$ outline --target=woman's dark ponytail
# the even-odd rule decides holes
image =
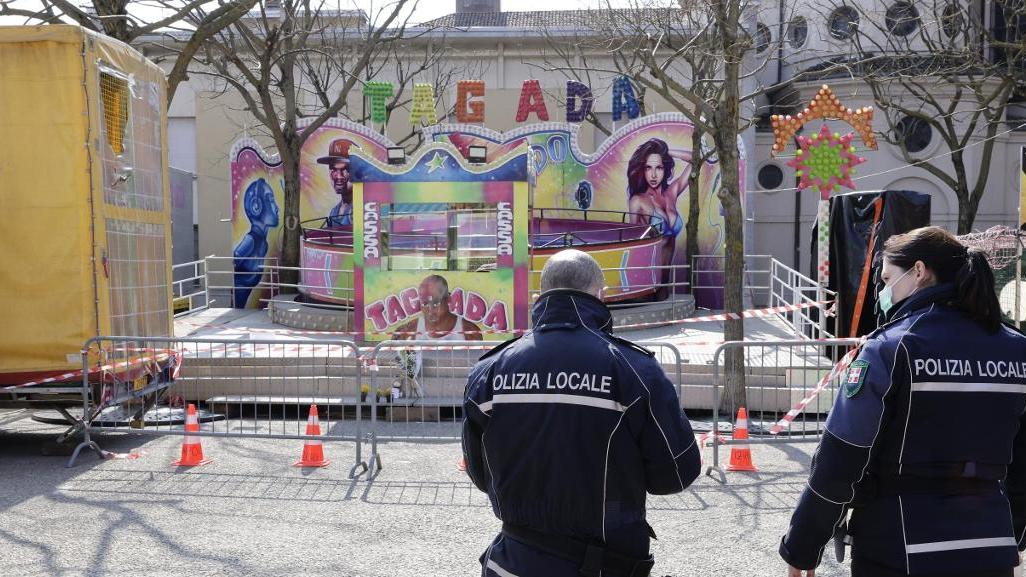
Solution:
[[[998,330],[1002,321],[1002,314],[995,290],[995,282],[993,272],[983,251],[974,248],[967,251],[964,264],[959,268],[955,275],[955,282],[957,289],[959,307],[975,320],[985,327],[990,333]]]
[[[957,301],[953,304],[990,332],[996,332],[1002,324],[1002,314],[995,290],[994,275],[984,252],[978,249],[968,249],[950,233],[936,226],[929,226],[890,237],[885,243],[882,256],[903,270],[908,270],[919,260],[935,274],[938,282],[955,284],[957,291]]]

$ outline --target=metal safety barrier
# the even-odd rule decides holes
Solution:
[[[773,258],[770,263],[770,271],[769,307],[777,307],[791,305],[804,305],[836,300],[837,293],[825,288],[809,277]],[[827,330],[826,307],[817,306],[779,313],[778,317],[793,330],[796,339],[808,338],[813,339],[833,338],[836,336]]]
[[[712,445],[712,463],[705,472],[712,477],[715,472],[721,482],[727,482],[719,458],[719,446],[743,443],[757,444],[815,442],[820,440],[827,416],[833,404],[837,387],[861,339],[834,339],[812,340],[801,339],[777,341],[738,341],[722,343],[713,355],[713,410],[711,430],[704,438]],[[735,405],[745,407],[748,415],[749,440],[733,440],[727,428],[733,421],[734,415],[722,414],[725,396],[724,385],[725,370],[724,363],[729,351],[743,355],[744,371],[744,396]]]
[[[286,271],[295,271],[301,279],[310,276],[352,279],[352,268],[281,266],[276,257],[228,257],[211,255],[200,260],[174,265],[175,281],[173,285],[175,298],[188,303],[188,310],[180,311],[179,316],[209,308],[230,308],[236,305],[236,293],[241,290],[257,290],[265,292],[264,303],[277,294],[325,289],[323,285],[304,282],[285,283],[280,280]],[[723,291],[723,275],[724,257],[720,255],[694,255],[689,263],[645,266],[613,266],[602,268],[603,273],[618,278],[607,287],[609,296],[638,292],[643,293],[625,299],[643,298],[659,293],[665,293],[664,302],[672,304],[698,292]],[[746,298],[756,307],[770,302],[779,305],[828,300],[832,293],[818,288],[812,280],[784,265],[769,255],[745,255],[744,287]],[[233,270],[236,262],[247,262],[261,259],[259,283],[243,286],[236,283],[241,277],[253,276],[254,272]],[[663,278],[647,282],[636,280],[628,282],[628,277],[641,271],[661,271]],[[329,288],[343,300],[354,298],[355,291],[350,283]],[[318,306],[339,310],[349,310],[352,304],[320,302]],[[610,302],[606,304],[612,309],[634,307],[635,302]],[[541,269],[529,270],[533,283],[541,273]],[[785,317],[785,321],[795,325],[801,324],[797,318]],[[529,292],[532,298],[542,291],[536,289]],[[803,317],[806,327],[814,323]]]
[[[360,438],[366,433],[365,415],[371,404],[360,398],[363,372],[357,345],[349,340],[245,340],[188,338],[95,337],[84,343],[82,354],[82,416],[79,424],[85,436],[67,463],[70,468],[84,448],[105,455],[92,435],[99,432],[128,432],[138,434],[204,437],[344,441],[355,443],[355,459],[349,474],[351,479],[369,467],[362,458]],[[200,431],[185,433],[184,407],[193,403],[199,411]],[[321,435],[306,435],[308,409],[315,404],[318,408]]]
[[[174,316],[177,317],[204,310],[209,307],[207,283],[206,260],[198,260],[179,264],[172,265],[172,299]]]
[[[763,304],[767,302],[767,292],[770,288],[771,263],[775,260],[771,255],[745,254],[742,281],[745,298],[754,304]],[[694,255],[691,260],[690,269],[692,277],[690,285],[692,291],[712,291],[721,294],[724,289],[724,269],[726,262],[725,255]]]
[[[389,340],[377,344],[364,358],[370,378],[369,396],[374,397],[371,403],[369,475],[372,479],[381,468],[379,442],[436,442],[460,440],[462,432],[463,402],[465,389],[470,372],[481,356],[502,341],[480,341],[450,342],[423,340]],[[669,376],[676,388],[683,408],[683,380],[682,359],[676,345],[657,341],[638,341],[638,345],[652,349],[664,369],[669,365]]]

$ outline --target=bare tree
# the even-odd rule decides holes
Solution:
[[[300,248],[300,154],[306,140],[331,118],[342,117],[365,123],[371,113],[362,98],[353,99],[354,90],[371,80],[384,79],[394,82],[394,95],[385,107],[389,113],[410,103],[410,87],[415,79],[434,80],[436,91],[444,90],[461,72],[441,63],[445,53],[411,45],[417,39],[427,40],[432,30],[408,28],[407,23],[416,1],[396,0],[369,18],[363,11],[342,11],[321,0],[283,0],[278,7],[261,4],[259,12],[239,20],[206,44],[191,74],[212,77],[229,92],[240,95],[248,113],[255,118],[281,158],[284,175],[283,285],[297,284]],[[419,142],[421,132],[415,127],[398,141],[414,148]]]
[[[693,161],[697,165],[714,154],[720,163],[720,181],[717,193],[725,218],[724,309],[728,312],[740,313],[743,308],[744,240],[740,180],[739,135],[756,121],[754,117],[742,116],[743,105],[773,87],[743,91],[767,60],[746,67],[746,55],[752,46],[752,39],[742,26],[753,8],[744,0],[681,0],[676,8],[648,0],[632,0],[627,7],[614,7],[607,0],[605,10],[587,12],[577,37],[568,39],[550,35],[550,45],[569,42],[582,48],[572,61],[556,48],[547,63],[549,70],[571,71],[576,67],[607,74],[626,75],[637,87],[658,95],[672,107],[689,118],[694,126],[693,150],[700,151]],[[731,350],[727,352],[723,406],[732,411],[745,403],[744,360],[739,351]],[[692,169],[689,185],[688,255],[697,254],[698,198],[700,171]],[[724,332],[725,340],[742,340],[744,335],[743,320],[726,321]],[[706,134],[712,137],[712,149],[701,145]]]
[[[1006,128],[1006,112],[1012,95],[1023,89],[1026,78],[1026,3],[1022,0],[997,0],[987,3],[993,22],[988,27],[978,10],[966,10],[966,3],[947,0],[924,0],[896,4],[884,14],[867,12],[858,4],[832,0],[821,9],[832,24],[830,33],[841,40],[849,36],[852,42],[850,55],[836,60],[847,65],[824,77],[844,76],[865,81],[886,123],[880,137],[898,149],[904,161],[929,173],[953,191],[958,201],[958,234],[970,233],[990,175],[997,136]],[[927,143],[924,134],[932,133],[944,147],[927,159],[920,154]]]
[[[147,43],[161,35],[173,36],[177,57],[167,77],[168,87],[167,102],[171,102],[180,83],[187,79],[188,65],[202,44],[251,10],[258,0],[230,0],[219,2],[216,9],[208,11],[201,9],[211,0],[151,0],[141,1],[119,0],[93,0],[88,5],[78,5],[68,0],[41,0],[41,4],[28,8],[19,7],[14,0],[0,0],[0,16],[17,16],[25,18],[27,23],[76,23],[88,29],[131,44]],[[160,14],[145,19],[138,14]]]
[[[709,29],[701,29],[688,21],[695,14],[636,5],[625,9],[618,9],[605,13],[580,13],[578,35],[569,37],[565,33],[549,30],[545,31],[547,53],[542,66],[560,73],[569,80],[574,80],[592,87],[604,85],[599,77],[600,62],[606,59],[610,45],[595,40],[596,36],[604,30],[615,27],[619,36],[638,26],[630,23],[644,21],[649,29],[667,31],[666,49],[671,50],[684,36],[685,30],[698,29],[698,38],[691,38],[695,43],[708,42],[712,39]],[[715,76],[718,60],[713,50],[687,50],[678,56],[692,74],[682,81],[705,99],[713,98],[717,86],[704,80]],[[688,178],[688,214],[685,220],[685,262],[691,263],[699,255],[698,238],[701,180],[701,170],[690,170]],[[704,131],[704,125],[696,123],[691,137],[692,164],[697,168],[715,156],[714,150],[705,144],[708,133]],[[585,120],[606,136],[611,134],[610,128],[591,110]],[[631,57],[630,61],[612,62],[619,72],[639,70],[642,66],[640,59]],[[642,113],[647,107],[648,86],[634,82]],[[565,104],[565,94],[554,92],[549,95],[561,104]]]

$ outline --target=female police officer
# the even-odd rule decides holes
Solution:
[[[889,321],[869,336],[842,381],[820,445],[812,461],[811,474],[779,548],[792,576],[814,575],[825,546],[833,533],[843,534],[847,509],[853,510],[847,530],[852,544],[852,574],[857,577],[902,575],[1011,576],[1024,542],[1026,521],[1026,428],[1020,426],[1026,406],[1026,337],[1002,325],[992,272],[982,253],[968,250],[948,233],[934,226],[890,238],[884,246],[880,305]]]

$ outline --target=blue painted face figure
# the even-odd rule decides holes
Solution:
[[[273,189],[264,182],[263,193],[265,202],[270,206],[271,210],[266,212],[267,220],[265,221],[269,227],[276,227],[279,223],[279,210],[275,200]]]
[[[262,178],[251,183],[244,193],[244,205],[247,217],[254,229],[262,230],[266,235],[266,229],[279,225],[279,212],[274,195],[274,191],[266,181]]]
[[[238,308],[246,307],[253,289],[258,285],[263,274],[263,264],[269,248],[267,237],[269,229],[279,225],[279,212],[272,187],[261,177],[250,184],[244,194],[244,209],[250,224],[250,230],[235,247],[233,253],[234,284],[233,297],[233,305]]]

